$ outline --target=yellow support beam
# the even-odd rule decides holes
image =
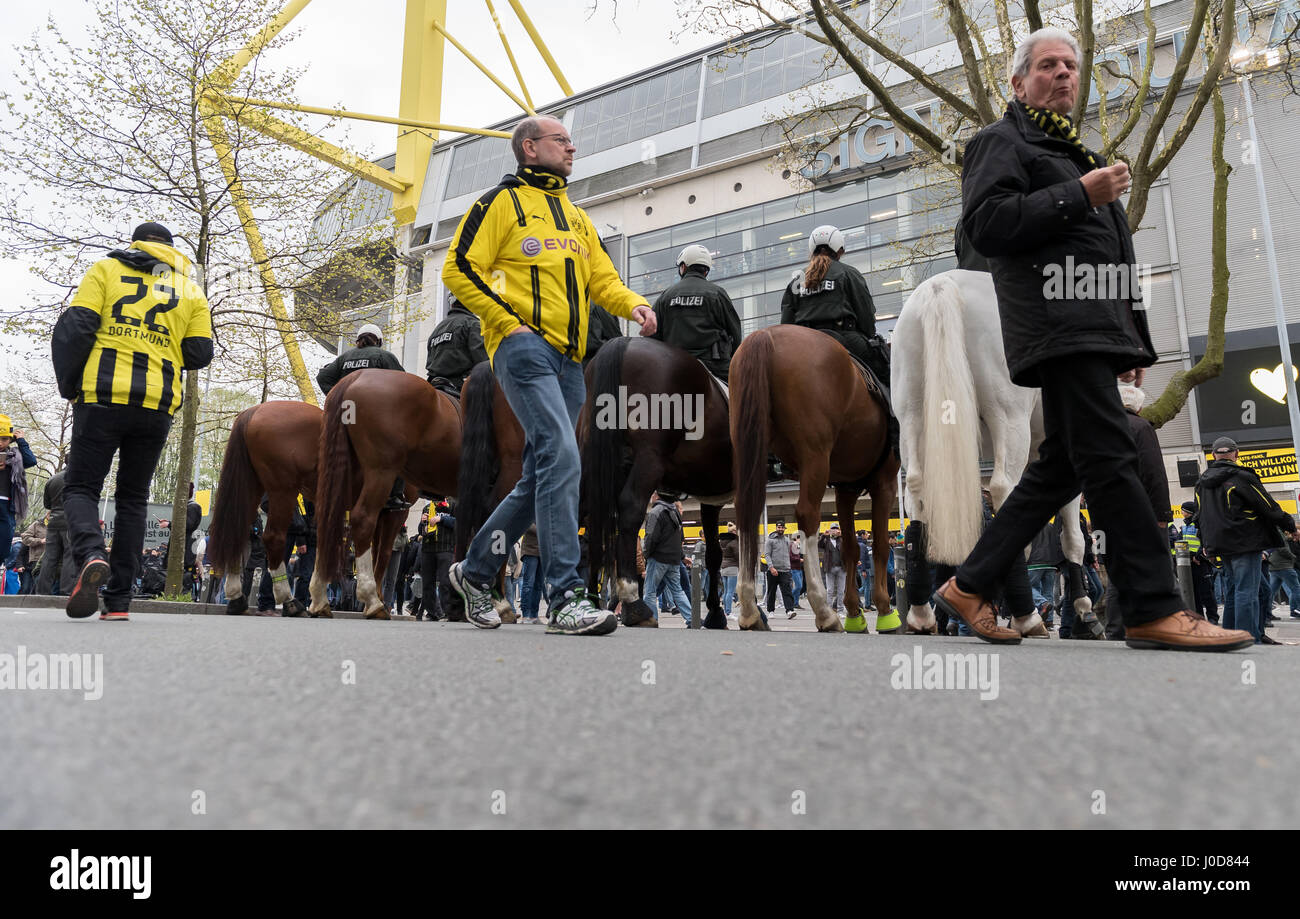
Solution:
[[[533,101],[504,31],[502,25],[491,0],[485,0],[487,8],[495,26],[527,104],[526,110],[532,112],[534,105]]]
[[[199,109],[205,129],[217,156],[248,243],[251,257],[258,269],[264,291],[284,347],[291,371],[303,401],[316,406],[317,402],[311,379],[307,374],[280,288],[277,282],[249,200],[245,192],[236,168],[233,153],[218,109],[210,104],[211,96],[200,98]]]
[[[402,65],[401,87],[398,116],[403,122],[439,123],[445,44],[441,33],[434,29],[434,23],[446,20],[447,0],[407,0]],[[413,223],[419,206],[424,180],[437,134],[417,131],[399,131],[394,171],[399,175],[413,177],[414,181],[403,191],[394,194],[392,212],[398,227]]]
[[[272,40],[309,4],[312,0],[290,0],[280,12],[252,39],[243,48],[220,65],[208,79],[208,86],[220,89],[227,89],[246,65]]]
[[[530,115],[536,115],[535,110],[509,88],[488,68],[473,55],[445,29],[439,21],[433,22],[433,28],[440,33],[458,50],[514,102]]]
[[[394,117],[289,103],[231,95],[223,95],[230,103],[300,112],[419,128],[435,131],[441,131],[507,138],[512,136],[508,132],[436,123],[408,121]]]
[[[394,192],[395,195],[409,190],[413,183],[408,179],[384,169],[365,159],[327,142],[295,126],[277,119],[254,107],[236,105],[231,98],[209,92],[203,99],[216,114],[229,118],[250,129],[303,151]]]
[[[566,97],[574,95],[574,91],[562,72],[519,0],[508,0],[516,14],[563,91]]]

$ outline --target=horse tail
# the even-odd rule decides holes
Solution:
[[[353,501],[353,467],[357,461],[343,417],[347,393],[356,375],[350,375],[335,385],[326,399],[322,432],[318,455],[318,478],[316,508],[317,530],[317,568],[327,580],[333,581],[341,578],[346,558],[344,520]]]
[[[604,396],[617,399],[618,388],[622,383],[624,362],[632,337],[617,337],[602,346],[589,367],[592,383],[583,421],[586,437],[582,458],[588,549],[594,573],[596,568],[612,566],[617,558],[616,549],[621,495],[629,472],[624,463],[625,433],[620,424],[596,424],[597,403]]]
[[[457,487],[456,528],[456,558],[463,558],[473,536],[490,517],[493,492],[500,473],[500,460],[496,445],[494,407],[496,382],[490,363],[485,361],[476,364],[462,390],[461,399],[462,438]]]
[[[924,346],[916,349],[911,358],[921,363],[923,393],[918,443],[920,484],[917,489],[928,524],[929,558],[953,564],[961,562],[977,542],[983,525],[979,464],[979,415],[973,376],[966,345],[964,296],[954,279],[945,273],[924,281],[908,299],[904,312],[912,311]]]
[[[242,570],[244,554],[248,547],[249,534],[258,502],[264,490],[249,456],[245,430],[260,405],[242,411],[234,421],[224,455],[208,537],[206,555],[215,571],[222,574]]]
[[[757,565],[759,546],[754,534],[761,518],[766,493],[767,465],[771,439],[771,369],[775,352],[771,335],[765,330],[747,337],[733,359],[730,373],[731,429],[737,527],[740,533],[740,566],[743,571],[753,571]]]

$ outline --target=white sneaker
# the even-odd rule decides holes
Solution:
[[[492,588],[476,586],[462,574],[462,563],[456,563],[449,569],[449,583],[460,594],[464,601],[467,619],[477,627],[483,629],[499,628],[502,623],[494,602],[497,597],[496,593]]]

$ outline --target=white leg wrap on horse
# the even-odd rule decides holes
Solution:
[[[283,561],[277,568],[272,571],[273,592],[276,603],[281,605],[285,603],[290,599],[292,595],[288,585],[287,567]]]
[[[626,602],[632,602],[640,599],[640,594],[638,586],[636,582],[632,580],[624,578],[619,578],[616,582],[616,589],[619,600]]]
[[[224,582],[224,589],[227,601],[241,599],[243,595],[242,588],[242,577],[232,572],[225,575]]]

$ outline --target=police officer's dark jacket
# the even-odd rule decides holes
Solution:
[[[323,393],[327,394],[346,375],[354,371],[364,369],[385,369],[401,371],[405,369],[393,354],[380,346],[368,346],[366,347],[355,347],[347,351],[321,369],[317,376],[317,382]]]
[[[702,359],[729,361],[742,338],[741,324],[732,301],[724,289],[706,278],[701,266],[689,266],[680,281],[672,285],[661,294],[654,307],[657,327],[654,337]]]
[[[1090,205],[1080,178],[1094,167],[1077,146],[1045,133],[1014,99],[1001,120],[982,129],[965,147],[962,182],[963,210],[961,221],[970,242],[989,261],[996,288],[1006,358],[1013,382],[1020,386],[1041,387],[1040,365],[1066,354],[1099,353],[1108,358],[1116,373],[1153,364],[1156,358],[1146,318],[1131,298],[1094,295],[1071,299],[1044,295],[1051,273],[1063,274],[1068,285],[1073,280],[1067,266],[1133,266],[1135,257],[1126,214],[1118,201],[1095,208]],[[1070,292],[1088,294],[1083,284],[1073,284]],[[1105,167],[1105,159],[1094,153],[1095,162]]]
[[[593,360],[601,347],[609,341],[622,336],[622,332],[616,317],[597,304],[592,302],[588,327],[586,351],[582,362],[584,367]]]
[[[1210,463],[1195,486],[1196,518],[1203,546],[1208,554],[1224,556],[1263,551],[1280,545],[1282,541],[1276,530],[1290,532],[1295,525],[1291,516],[1266,492],[1259,477],[1254,471],[1227,460],[1217,460]]]
[[[817,328],[831,328],[846,332],[856,331],[866,336],[875,335],[875,317],[874,304],[863,276],[857,269],[838,260],[832,260],[821,283],[811,290],[806,290],[802,273],[793,280],[783,293],[781,319],[782,324],[795,324]]]
[[[444,319],[435,327],[428,340],[426,369],[428,381],[433,382],[439,378],[449,381],[458,390],[475,365],[488,359],[481,334],[479,318],[456,300]]]

